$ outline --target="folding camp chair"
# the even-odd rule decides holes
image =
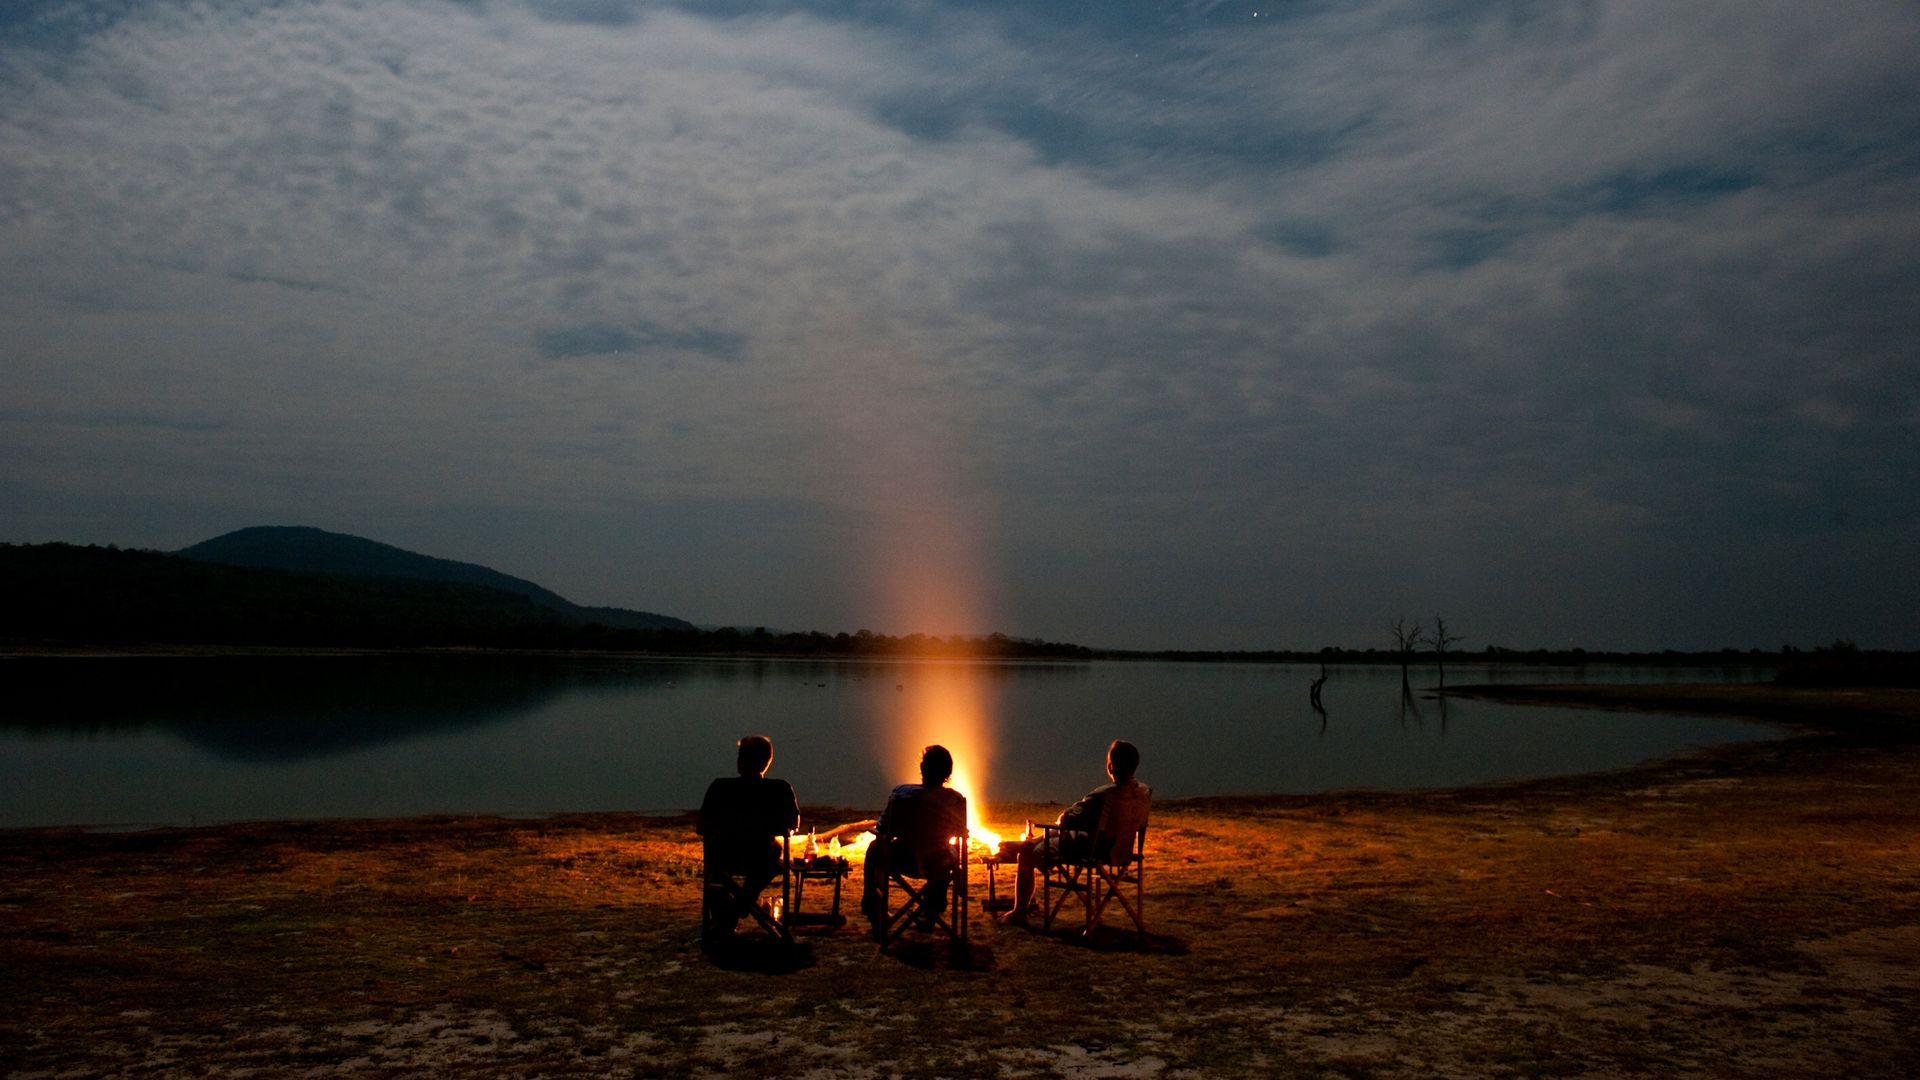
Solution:
[[[969,838],[963,834],[947,841],[954,862],[945,911],[937,914],[930,909],[929,902],[935,894],[910,845],[901,837],[882,837],[875,840],[875,845],[886,844],[886,870],[880,893],[882,909],[874,923],[882,953],[911,926],[944,933],[961,946],[967,945],[970,931],[968,909]],[[894,891],[898,887],[903,897],[898,907],[894,907]]]
[[[1082,934],[1089,939],[1100,926],[1109,907],[1115,900],[1130,918],[1138,934],[1144,939],[1144,860],[1150,792],[1144,785],[1134,785],[1136,793],[1124,798],[1110,798],[1102,804],[1101,820],[1091,833],[1076,832],[1059,825],[1039,825],[1043,926],[1050,931],[1060,910],[1071,899],[1078,899],[1084,918]]]
[[[703,850],[702,939],[710,944],[721,940],[742,915],[749,915],[769,937],[786,944],[793,944],[793,934],[787,918],[793,904],[793,882],[791,858],[791,837],[784,835],[779,838],[780,851],[776,869],[765,887],[755,897],[749,894],[750,880],[765,870],[765,864],[715,850],[710,841]]]

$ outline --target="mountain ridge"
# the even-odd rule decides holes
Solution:
[[[306,526],[247,526],[189,546],[169,554],[203,563],[370,579],[392,579],[478,586],[516,594],[581,625],[595,623],[617,629],[695,629],[690,621],[662,614],[608,606],[582,606],[534,582],[477,564],[427,555],[363,537]]]

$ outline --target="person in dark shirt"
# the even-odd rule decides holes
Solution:
[[[696,832],[704,839],[703,850],[706,863],[743,876],[744,887],[742,905],[725,924],[729,931],[781,869],[780,838],[798,828],[800,818],[794,791],[787,781],[765,777],[773,756],[772,740],[762,735],[749,735],[737,740],[737,776],[716,778],[707,789],[696,822]]]
[[[945,786],[953,773],[952,753],[938,744],[924,747],[920,763],[921,782],[896,785],[874,830],[878,838],[869,846],[863,865],[863,913],[876,924],[886,916],[882,892],[889,870],[926,879],[926,897],[919,919],[924,926],[945,910],[957,858],[948,840],[967,835],[966,796]]]
[[[1018,851],[1014,905],[1004,921],[1017,926],[1029,925],[1035,883],[1035,869],[1044,857],[1084,858],[1090,855],[1105,860],[1110,851],[1091,851],[1092,837],[1098,831],[1109,845],[1121,839],[1116,832],[1145,826],[1152,791],[1135,777],[1140,761],[1139,749],[1126,740],[1114,739],[1106,755],[1106,770],[1111,782],[1094,789],[1061,813],[1057,823],[1063,831],[1051,839],[1058,845],[1042,853],[1040,837],[1029,840]]]

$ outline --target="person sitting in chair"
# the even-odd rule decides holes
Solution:
[[[1115,821],[1137,817],[1144,822],[1137,810],[1151,800],[1151,789],[1135,777],[1141,757],[1137,746],[1117,738],[1109,746],[1106,757],[1106,770],[1111,782],[1093,789],[1061,814],[1057,823],[1064,831],[1052,838],[1058,848],[1043,852],[1040,838],[1030,840],[1018,850],[1015,897],[1010,911],[1004,921],[1015,926],[1028,926],[1035,885],[1035,870],[1044,855],[1053,858],[1108,858],[1110,851],[1091,851],[1093,835],[1100,831],[1108,847],[1122,839],[1109,833]]]
[[[773,757],[773,743],[764,735],[750,735],[737,740],[737,776],[716,778],[707,789],[696,822],[696,831],[704,840],[704,857],[708,865],[742,875],[744,885],[740,907],[723,915],[723,927],[729,932],[778,873],[781,865],[780,838],[797,828],[800,818],[794,791],[787,781],[765,777]]]
[[[883,893],[889,871],[925,878],[926,890],[918,921],[926,927],[945,910],[956,858],[947,840],[967,833],[966,796],[945,786],[953,771],[952,754],[938,744],[924,747],[919,766],[922,782],[896,785],[874,830],[877,838],[869,847],[864,860],[862,912],[877,925],[886,917]]]

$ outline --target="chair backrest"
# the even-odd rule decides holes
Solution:
[[[1101,857],[1108,863],[1118,865],[1129,861],[1135,853],[1134,845],[1136,837],[1148,824],[1152,790],[1145,784],[1130,782],[1115,785],[1101,801],[1100,819],[1096,829]]]
[[[877,826],[876,833],[887,845],[890,855],[889,867],[916,876],[924,876],[927,869],[951,865],[952,850],[949,839],[966,833],[966,800],[952,789],[920,786],[916,788],[902,785],[890,800],[882,819],[885,831]]]
[[[721,876],[747,874],[771,870],[777,874],[789,864],[792,853],[792,836],[787,836],[755,837],[744,843],[737,838],[708,836],[702,838],[703,869],[710,880]]]
[[[938,868],[941,855],[930,849],[924,853],[916,850],[909,836],[902,834],[878,835],[874,844],[883,846],[886,853],[886,868],[888,872],[911,878],[926,878],[931,870]]]

